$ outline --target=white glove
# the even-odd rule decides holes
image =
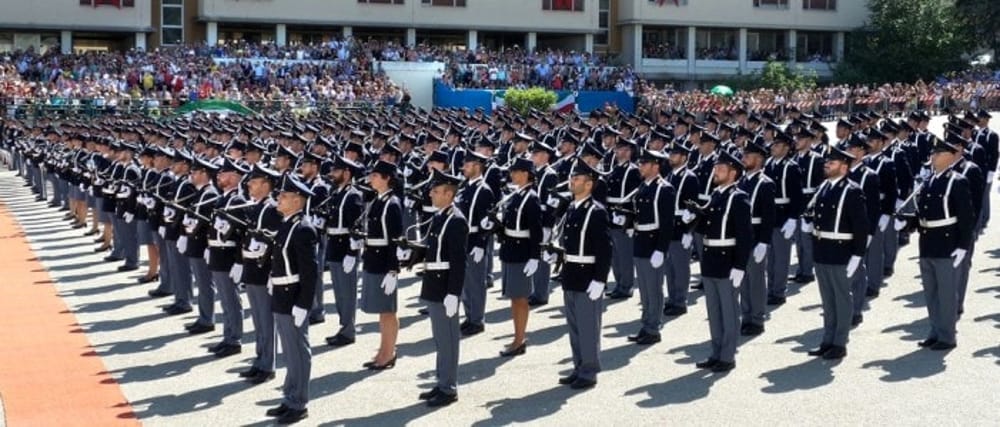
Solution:
[[[895,209],[897,210],[904,204],[904,200],[900,199],[896,199],[895,202]]]
[[[176,242],[176,246],[179,252],[182,254],[186,251],[187,247],[188,240],[187,236],[180,236]]]
[[[663,265],[664,261],[664,255],[662,251],[656,250],[652,254],[650,258],[650,264],[654,269],[659,268]]]
[[[415,202],[413,199],[409,198],[405,198],[404,201],[404,206],[411,209],[414,207],[415,203]]]
[[[488,231],[492,230],[495,224],[488,216],[483,218],[480,222],[480,227],[485,230]]]
[[[392,295],[396,289],[397,283],[397,274],[394,272],[390,272],[385,275],[380,287],[384,290],[385,295]]]
[[[791,239],[794,233],[796,226],[796,219],[788,219],[784,224],[781,229],[783,237],[787,240]]]
[[[930,169],[926,168],[921,168],[920,172],[918,174],[918,178],[923,181],[930,177],[931,175]]]
[[[474,263],[479,264],[482,260],[484,255],[484,251],[483,249],[478,247],[474,247],[470,252],[470,254]]]
[[[545,242],[549,242],[552,234],[552,229],[550,228],[543,228],[543,237],[542,241]]]
[[[871,243],[873,239],[873,237],[872,235],[868,235],[866,242],[866,248],[869,248]]]
[[[744,270],[733,268],[735,269],[731,269],[729,279],[731,280],[733,287],[739,287],[741,284],[745,274]]]
[[[625,223],[625,217],[621,215],[616,214],[612,214],[612,223],[619,226],[623,226]]]
[[[539,260],[535,259],[529,259],[524,267],[523,272],[527,277],[530,277],[537,271]]]
[[[350,273],[354,270],[356,263],[356,257],[348,255],[344,257],[343,262],[343,271],[346,273]]]
[[[448,318],[452,318],[457,314],[458,308],[458,296],[451,294],[449,294],[444,298],[443,303],[445,310],[445,314]]]
[[[859,266],[861,261],[861,257],[855,255],[850,258],[846,268],[847,274],[849,278],[853,277]]]
[[[547,199],[546,204],[551,207],[555,208],[559,206],[559,200],[557,197],[550,195]]]
[[[884,214],[880,216],[878,223],[878,227],[880,231],[884,232],[887,228],[888,225],[890,221],[890,217]]]
[[[592,301],[596,301],[601,298],[603,292],[605,288],[605,283],[600,282],[596,281],[591,281],[587,289],[588,296]]]
[[[958,248],[952,252],[951,256],[953,259],[953,267],[957,269],[963,261],[968,252],[964,249]]]
[[[803,221],[802,222],[800,228],[800,230],[804,233],[809,234],[813,232],[814,228],[813,224],[811,222]]]
[[[686,224],[688,224],[692,222],[696,219],[697,216],[689,210],[687,209],[683,209],[682,211],[681,209],[681,214],[682,222]]]
[[[223,234],[227,234],[231,228],[231,224],[227,221],[223,219],[217,218],[214,227],[219,233]]]
[[[254,238],[251,238],[247,250],[250,254],[252,259],[256,259],[262,257],[266,251],[267,246]]]
[[[203,259],[207,265],[208,264],[210,263],[210,255],[211,251],[207,248],[205,248],[203,254]]]
[[[81,183],[78,187],[80,191],[86,191],[86,189],[85,184]]]
[[[134,216],[132,213],[126,212],[123,214],[123,218],[125,222],[129,224],[133,222],[134,220]]]
[[[543,260],[547,263],[551,264],[556,262],[558,259],[556,254],[548,251],[544,251],[543,254]]]
[[[166,230],[165,226],[159,226],[158,230],[158,234],[159,234],[161,238],[165,238],[165,234]]]
[[[127,186],[123,185],[120,193],[118,194],[119,198],[128,198],[131,194],[131,188]]]
[[[403,173],[404,177],[409,177],[413,174],[413,170],[411,168],[407,167],[408,168],[404,168]]]
[[[168,221],[172,221],[174,218],[176,214],[176,212],[173,208],[169,207],[164,207],[163,214],[164,219]]]
[[[144,206],[148,209],[154,209],[155,207],[155,201],[156,200],[151,197],[146,197],[143,202]]]
[[[267,292],[269,295],[273,295],[273,282],[271,278],[268,278],[267,285]]]
[[[400,247],[398,247],[396,253],[398,259],[402,261],[404,261],[409,260],[409,259],[411,255],[411,250],[409,249],[404,249]]]
[[[229,277],[233,280],[234,283],[238,283],[241,281],[243,272],[243,265],[238,263],[233,265],[229,273]]]
[[[185,216],[181,224],[185,227],[186,234],[193,234],[197,226],[197,220]]]
[[[350,246],[351,250],[359,250],[362,248],[362,244],[363,244],[362,240],[350,238]]]
[[[324,227],[325,223],[325,219],[321,216],[316,215],[318,216],[313,216],[311,222],[313,226],[317,229],[321,229]]]
[[[691,233],[686,233],[682,235],[681,244],[683,249],[687,250],[691,248],[693,240],[693,237]]]
[[[899,219],[895,219],[894,222],[894,228],[896,231],[900,231],[904,229],[906,226],[906,221]]]
[[[993,182],[995,177],[995,172],[991,172],[993,171],[987,173],[987,180],[986,178],[987,184],[988,184]]]
[[[758,243],[755,247],[753,253],[754,262],[759,264],[765,259],[768,248],[766,244],[762,243]]]
[[[291,314],[293,318],[293,321],[296,327],[300,327],[303,325],[306,318],[308,314],[308,310],[300,307],[294,304],[292,308]]]

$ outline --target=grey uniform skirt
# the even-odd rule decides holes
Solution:
[[[501,266],[503,293],[504,296],[510,298],[526,298],[530,296],[532,292],[532,278],[525,276],[523,271],[526,263],[510,263],[502,262]],[[542,274],[537,270],[535,274]]]
[[[360,307],[362,311],[369,314],[386,313],[395,313],[397,310],[397,291],[395,290],[390,295],[386,295],[381,285],[386,274],[379,274],[364,272],[362,274],[362,293],[360,303]]]
[[[135,220],[136,224],[136,233],[137,241],[138,245],[148,245],[152,243],[152,235],[153,231],[151,230],[149,222],[146,220]]]

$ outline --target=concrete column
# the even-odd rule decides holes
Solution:
[[[739,28],[738,47],[739,52],[738,56],[739,60],[739,66],[740,74],[747,74],[749,70],[747,65],[748,57],[748,32],[747,28]]]
[[[797,32],[794,28],[788,31],[788,52],[790,57],[788,62],[793,63],[797,62]]]
[[[634,59],[633,63],[637,72],[641,72],[642,68],[643,48],[643,26],[640,24],[636,24],[631,27],[632,32],[628,38],[628,36],[624,38],[626,42],[630,44],[628,51]]]
[[[478,49],[478,30],[469,30],[467,34],[467,50],[474,51]]]
[[[406,31],[406,37],[405,42],[406,46],[416,46],[417,42],[416,28],[407,28]]]
[[[845,37],[845,32],[836,32],[834,36],[833,49],[834,61],[839,62],[844,59]]]
[[[529,52],[535,50],[537,45],[537,32],[529,32],[526,37],[525,48]]]
[[[688,70],[689,75],[695,74],[697,54],[696,53],[696,45],[697,29],[693,26],[689,26],[688,29],[687,52]]]
[[[216,46],[218,43],[218,22],[206,22],[206,41],[207,45],[212,46]]]
[[[593,53],[594,47],[594,35],[589,33],[584,36],[584,51],[589,53]]]
[[[347,26],[346,26],[342,28],[342,36],[345,40],[346,39],[353,36],[353,27]]]
[[[72,31],[61,31],[60,38],[60,46],[62,54],[68,54],[72,53],[73,44]]]
[[[276,24],[275,42],[277,46],[287,46],[287,24]]]
[[[147,46],[147,34],[143,32],[135,32],[135,41],[134,46],[136,50],[146,50]]]

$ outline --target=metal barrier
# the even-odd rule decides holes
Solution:
[[[93,99],[50,99],[0,98],[0,109],[4,117],[22,119],[65,118],[90,118],[107,115],[131,115],[138,114],[156,118],[171,116],[175,110],[187,103],[175,100],[123,99],[116,103],[97,102]],[[241,103],[259,114],[273,114],[285,111],[292,111],[298,114],[323,113],[346,110],[370,110],[394,107],[394,102],[375,102],[365,101],[343,102],[319,102],[271,100],[249,100]]]

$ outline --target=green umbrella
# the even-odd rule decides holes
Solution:
[[[710,93],[716,95],[726,97],[733,96],[734,92],[730,87],[723,85],[717,85],[711,89]]]

